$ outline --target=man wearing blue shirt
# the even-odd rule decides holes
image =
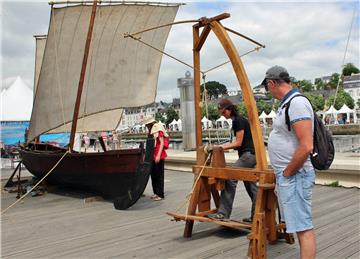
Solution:
[[[289,132],[285,118],[285,107],[288,101],[294,96],[299,94],[297,89],[293,89],[290,83],[290,78],[289,74],[285,68],[278,66],[274,66],[267,70],[265,77],[262,83],[275,99],[281,100],[281,103],[273,123],[273,129],[269,137],[268,144],[268,149],[270,161],[276,175],[276,191],[283,219],[285,219],[287,229],[287,233],[296,233],[300,244],[300,255],[302,259],[310,259],[315,258],[316,252],[316,241],[312,221],[311,202],[312,190],[315,180],[315,172],[310,160],[309,156],[313,149],[313,122],[314,120],[312,106],[306,98],[302,97],[294,98],[291,102],[288,112],[290,120],[291,129]]]

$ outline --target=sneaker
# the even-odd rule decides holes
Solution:
[[[158,196],[152,199],[155,201],[159,201],[163,199],[164,198],[162,198]]]
[[[226,220],[229,218],[226,218],[224,214],[220,213],[215,213],[213,214],[208,214],[207,217],[214,220]]]
[[[156,194],[155,194],[151,196],[150,199],[154,199],[158,197]]]
[[[252,218],[250,217],[246,218],[243,218],[243,222],[250,223],[252,223]]]

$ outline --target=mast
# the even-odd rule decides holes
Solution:
[[[77,125],[78,115],[81,101],[81,97],[83,89],[85,75],[87,64],[92,35],[93,29],[96,13],[97,4],[97,0],[93,0],[92,12],[91,14],[89,26],[84,53],[81,71],[78,87],[78,90],[75,104],[73,116],[72,123],[70,138],[69,148],[71,152],[73,151],[74,141]]]

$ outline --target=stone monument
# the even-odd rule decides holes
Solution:
[[[181,113],[182,129],[182,133],[183,147],[185,151],[190,150],[195,150],[196,146],[195,119],[194,94],[194,88],[193,79],[190,72],[186,71],[184,78],[178,78],[177,83],[178,87],[180,90],[180,103]]]

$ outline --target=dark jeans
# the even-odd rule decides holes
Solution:
[[[218,211],[218,212],[222,214],[227,218],[229,218],[231,214],[235,195],[236,192],[237,180],[225,180],[225,189],[221,191],[220,201],[220,205]],[[255,155],[248,152],[244,152],[235,163],[235,167],[254,168],[256,164],[256,159]],[[245,188],[252,202],[251,217],[253,217],[255,211],[257,187],[255,182],[244,181]]]
[[[155,161],[152,162],[151,178],[153,190],[154,194],[162,198],[164,198],[164,160],[160,160],[159,163],[155,163]]]

